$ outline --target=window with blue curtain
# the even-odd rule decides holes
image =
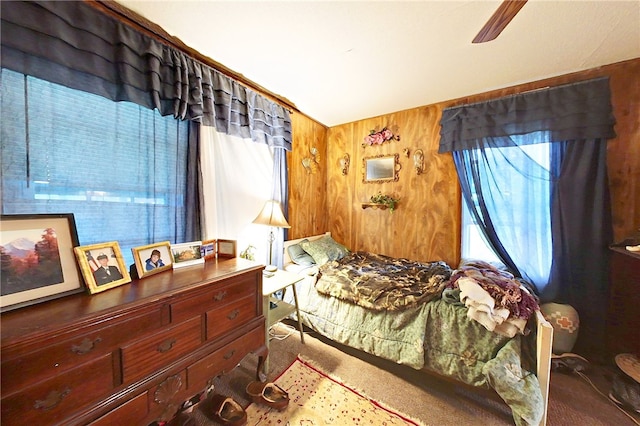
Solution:
[[[550,211],[552,180],[550,165],[550,143],[541,143],[549,136],[544,132],[535,132],[530,134],[511,136],[514,146],[497,148],[487,148],[482,151],[472,150],[455,153],[456,158],[463,158],[456,163],[465,170],[464,175],[475,177],[464,184],[470,187],[469,198],[474,212],[483,211],[487,213],[476,218],[477,213],[469,212],[468,202],[463,201],[462,240],[462,256],[466,258],[500,262],[479,223],[490,224],[497,234],[503,236],[501,242],[507,252],[521,268],[521,273],[539,289],[543,289],[548,282],[552,258],[552,244]]]
[[[581,328],[575,350],[598,357],[603,355],[605,332],[603,320],[606,314],[608,291],[608,246],[612,241],[612,231],[606,153],[608,140],[615,137],[613,112],[608,77],[598,78],[445,109],[442,114],[439,152],[452,154],[465,202],[475,229],[479,230],[497,257],[513,273],[535,284],[542,302],[568,303],[579,312]]]
[[[161,116],[158,112],[129,102],[115,102],[105,98],[2,69],[1,73],[2,115],[1,144],[2,165],[1,176],[2,201],[1,214],[74,213],[80,244],[85,245],[114,241],[119,243],[127,264],[133,263],[130,248],[162,241],[183,242],[186,224],[185,201],[187,174],[189,128],[187,122]]]

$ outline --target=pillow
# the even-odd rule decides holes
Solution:
[[[315,262],[318,266],[322,265],[330,261],[342,259],[349,251],[344,246],[336,242],[332,237],[328,235],[313,241],[301,241],[300,245],[304,251],[311,255]]]
[[[316,261],[315,263],[314,259],[299,245],[304,242],[309,242],[305,239],[299,243],[288,246],[287,251],[291,259],[294,263],[299,265],[308,266],[315,265]]]

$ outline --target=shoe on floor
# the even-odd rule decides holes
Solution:
[[[636,413],[640,414],[640,383],[636,382],[628,377],[621,374],[616,373],[613,379],[611,392],[609,392],[609,398],[619,405]]]
[[[271,407],[281,411],[287,407],[289,402],[289,397],[287,392],[274,383],[265,383],[257,381],[249,383],[246,389],[246,393],[250,396],[253,402]]]
[[[572,353],[565,353],[558,355],[552,354],[551,361],[552,370],[555,371],[570,373],[577,372],[582,372],[588,369],[589,361],[579,355]]]
[[[207,410],[213,417],[218,422],[223,425],[230,426],[242,426],[246,424],[247,420],[246,411],[235,401],[231,398],[219,394],[215,394],[209,398]]]

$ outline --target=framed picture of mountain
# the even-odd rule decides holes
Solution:
[[[69,214],[0,215],[0,257],[1,261],[0,280],[0,313],[83,291],[85,288],[75,259],[74,248],[79,245],[74,216]]]

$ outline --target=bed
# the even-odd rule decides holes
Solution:
[[[332,239],[330,233],[285,241],[283,268],[305,277],[296,286],[300,315],[303,324],[331,340],[422,371],[433,373],[476,387],[493,389],[511,409],[515,425],[546,425],[553,330],[537,308],[523,326],[520,320],[521,332],[502,332],[468,317],[470,309],[468,287],[463,287],[459,268],[454,270],[443,262],[416,262],[363,252],[350,252]],[[364,271],[364,278],[358,274],[357,280],[367,280],[373,270],[383,271],[381,281],[356,292],[351,275]],[[467,305],[459,299],[462,293]],[[401,269],[413,271],[406,275]]]

